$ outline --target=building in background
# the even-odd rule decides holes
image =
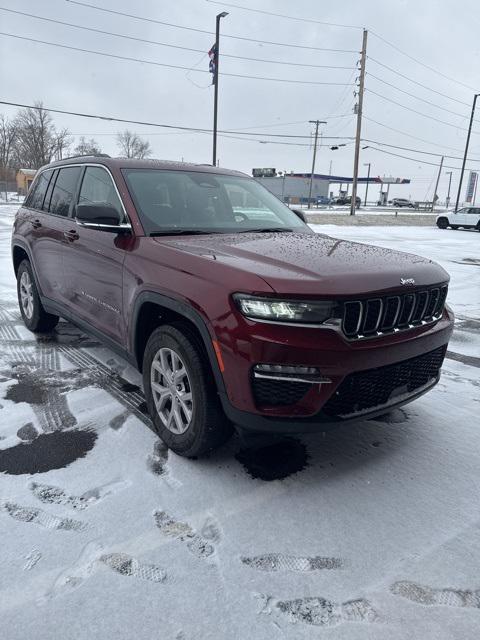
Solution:
[[[311,173],[278,172],[273,168],[257,168],[252,170],[252,176],[280,199],[288,204],[326,204],[336,195],[343,196],[348,195],[349,187],[352,182],[351,177],[322,174],[314,174],[312,184],[312,194],[309,202]],[[388,200],[388,192],[390,184],[409,184],[411,179],[374,176],[370,177],[358,177],[358,184],[380,184],[380,192],[379,201]],[[338,184],[338,192],[334,193],[332,186]],[[383,184],[387,185],[387,191],[383,191]]]
[[[37,171],[34,169],[18,169],[16,176],[17,192],[21,195],[26,195],[32,183]]]

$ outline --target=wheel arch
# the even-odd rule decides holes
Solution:
[[[142,372],[143,366],[143,356],[148,339],[153,330],[164,324],[168,324],[181,322],[186,323],[195,334],[205,351],[216,382],[217,389],[221,395],[225,394],[225,388],[223,379],[213,343],[213,339],[204,319],[199,312],[186,303],[155,292],[142,292],[135,301],[131,319],[129,335],[130,350],[133,355],[139,371]]]

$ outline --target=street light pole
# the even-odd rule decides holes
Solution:
[[[446,201],[446,208],[448,208],[450,203],[450,194],[451,186],[452,174],[453,172],[451,170],[450,172],[446,172],[446,175],[449,175],[448,191]]]
[[[457,212],[460,198],[464,172],[467,156],[473,122],[475,112],[476,104],[477,99],[480,94],[475,94],[473,102],[472,109],[468,131],[467,136],[464,155],[463,160],[459,184],[455,208],[455,212]]]
[[[367,181],[365,197],[364,206],[367,206],[367,201],[369,182],[371,166],[371,163],[364,163],[364,166],[368,166],[368,170]]]
[[[315,169],[316,156],[318,136],[318,130],[320,124],[327,124],[326,121],[315,120],[311,120],[308,122],[316,125],[315,130],[315,134],[313,154],[311,175],[310,179],[309,192],[307,207],[309,207],[310,202],[312,194],[313,180]]]
[[[229,14],[226,12],[222,12],[216,16],[216,30],[215,53],[214,59],[215,63],[213,83],[214,83],[214,111],[213,134],[213,156],[212,165],[216,167],[217,157],[217,127],[218,105],[218,87],[219,71],[220,49],[220,20]]]

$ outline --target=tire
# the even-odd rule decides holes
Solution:
[[[437,220],[437,227],[441,229],[445,229],[449,226],[449,222],[447,218],[443,217],[442,217]]]
[[[229,438],[233,430],[221,407],[211,369],[203,346],[193,331],[185,324],[179,323],[159,327],[151,335],[146,346],[143,362],[143,381],[147,407],[156,432],[166,445],[177,454],[189,458],[199,457],[220,446]],[[172,371],[185,372],[175,383],[169,375]],[[164,393],[160,393],[159,389],[165,389]]]
[[[42,333],[51,331],[57,324],[59,320],[58,316],[47,313],[41,303],[32,269],[30,262],[26,259],[20,263],[17,273],[17,293],[20,310],[23,320],[26,326],[30,331]]]

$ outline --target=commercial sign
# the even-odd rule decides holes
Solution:
[[[276,175],[276,169],[274,168],[253,168],[252,171],[252,176],[256,178],[265,177],[275,177]]]
[[[472,201],[478,176],[478,173],[476,172],[471,171],[469,177],[466,194],[466,202],[471,203]]]

